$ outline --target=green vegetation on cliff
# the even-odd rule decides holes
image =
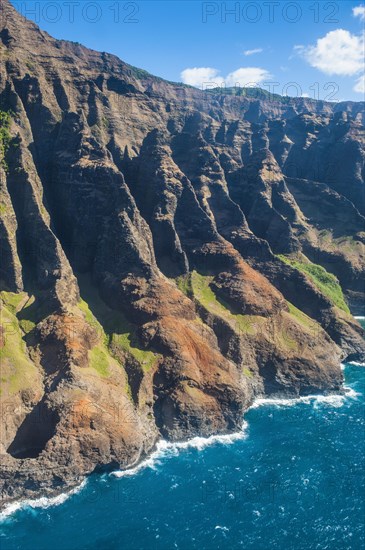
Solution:
[[[37,368],[32,362],[28,355],[26,345],[23,339],[23,334],[17,318],[15,314],[15,309],[23,297],[24,299],[24,293],[17,294],[1,292],[0,309],[1,332],[0,337],[0,341],[1,389],[0,394],[6,393],[12,395],[26,388],[32,387],[34,381],[39,375]],[[6,297],[9,301],[10,305],[8,306],[5,301]]]
[[[303,312],[297,308],[291,303],[287,300],[288,309],[289,307],[289,312],[300,324],[313,333],[314,331],[318,331],[320,329],[320,325],[308,316]]]
[[[90,367],[97,371],[100,376],[105,377],[109,376],[109,364],[110,358],[107,349],[102,345],[95,345],[88,353],[89,357]]]
[[[5,111],[0,111],[0,165],[7,171],[8,167],[6,162],[5,157],[10,145],[11,139],[10,129],[11,119],[10,113]]]
[[[145,350],[141,348],[133,326],[126,319],[125,322],[117,328],[116,332],[112,334],[110,343],[111,347],[117,346],[129,353],[139,362],[143,370],[147,372],[156,362],[159,355],[153,351]]]
[[[79,301],[78,306],[84,314],[86,322],[101,336],[103,341],[107,346],[108,339],[101,324],[96,318],[90,309],[89,305],[82,297]]]
[[[190,297],[192,294],[191,279],[190,274],[186,274],[188,275],[182,275],[178,277],[175,279],[175,283],[181,292],[183,292],[186,296]]]
[[[341,287],[336,276],[326,271],[322,266],[309,262],[302,261],[298,259],[293,259],[284,255],[277,255],[284,262],[290,265],[299,271],[307,275],[313,283],[325,296],[331,300],[334,305],[347,313],[351,313],[345,301]]]
[[[1,299],[10,312],[17,317],[20,327],[24,334],[28,334],[36,325],[39,320],[43,317],[39,314],[38,307],[35,303],[35,296],[30,296],[24,292],[15,293],[11,292],[3,291],[0,294]]]
[[[112,309],[108,307],[99,295],[97,290],[92,284],[88,278],[84,276],[79,276],[79,283],[82,295],[84,299],[80,299],[79,306],[85,315],[86,320],[98,333],[102,335],[103,342],[111,354],[117,356],[114,352],[118,348],[134,357],[140,364],[144,371],[148,371],[156,362],[159,357],[157,353],[152,350],[143,349],[138,337],[136,326],[129,322],[125,316],[121,311]]]
[[[24,292],[16,293],[4,291],[0,291],[0,297],[3,303],[11,313],[15,315],[21,305],[22,302],[24,302],[28,295]]]
[[[79,300],[78,307],[83,312],[86,321],[95,331],[99,337],[99,342],[90,349],[88,353],[90,367],[97,371],[100,376],[105,377],[109,376],[109,362],[111,359],[108,348],[108,338],[104,331],[102,326],[95,317],[91,311],[87,303],[82,299]]]
[[[237,331],[247,334],[256,334],[257,326],[265,320],[263,317],[259,316],[251,315],[235,314],[230,311],[229,305],[217,297],[210,285],[214,277],[210,276],[205,276],[193,271],[190,276],[190,281],[189,283],[193,297],[209,312],[233,324]]]

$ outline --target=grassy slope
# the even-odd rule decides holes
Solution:
[[[105,377],[109,376],[109,365],[111,360],[116,361],[111,358],[108,348],[108,340],[101,325],[94,316],[86,302],[81,299],[78,304],[79,309],[83,312],[87,323],[94,329],[100,337],[99,343],[94,346],[88,353],[90,367],[97,371],[100,376]]]
[[[232,323],[235,329],[240,332],[247,334],[255,334],[258,326],[266,320],[260,316],[233,314],[230,310],[229,306],[219,299],[217,297],[210,286],[213,277],[201,275],[195,271],[192,271],[189,282],[184,282],[185,288],[191,288],[191,292],[195,299],[208,311]],[[182,289],[182,285],[179,281],[180,288]]]
[[[126,319],[122,312],[109,308],[99,296],[97,291],[91,284],[87,277],[81,276],[79,279],[82,297],[86,299],[80,301],[79,306],[85,314],[87,322],[93,326],[97,331],[102,333],[105,347],[110,348],[116,346],[133,356],[140,364],[143,369],[147,371],[154,365],[160,355],[151,350],[146,350],[142,348],[137,335],[135,326]]]
[[[342,290],[337,278],[332,274],[327,272],[322,266],[308,262],[298,260],[282,255],[277,256],[284,262],[290,265],[301,272],[307,275],[316,287],[336,306],[347,313],[351,313],[345,301]]]
[[[319,329],[319,327],[318,323],[313,320],[308,316],[289,302],[287,300],[287,304],[289,309],[289,313],[304,327],[308,330],[313,333]]]
[[[0,348],[0,367],[1,387],[0,394],[7,393],[12,395],[24,389],[31,387],[35,378],[39,375],[37,367],[33,364],[28,355],[25,343],[23,339],[23,333],[18,320],[15,314],[18,307],[27,295],[23,293],[18,294],[1,292],[0,317],[1,324],[4,330],[4,346]]]

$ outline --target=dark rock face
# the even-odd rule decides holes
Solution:
[[[5,3],[0,39],[0,111],[10,113],[10,145],[0,149],[0,255],[0,355],[2,372],[0,449],[3,503],[23,496],[57,493],[98,468],[129,467],[148,453],[159,437],[174,439],[238,430],[245,410],[257,394],[299,395],[342,390],[341,360],[346,357],[365,359],[363,331],[348,311],[360,314],[364,296],[364,163],[362,105],[354,103],[333,104],[306,99],[254,98],[209,93],[166,82],[131,67],[115,57],[51,38]]]

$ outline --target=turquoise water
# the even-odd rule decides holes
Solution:
[[[364,404],[365,368],[348,364],[345,368],[346,385],[352,389],[347,397],[314,398],[288,402],[265,400],[246,413],[243,433],[235,438],[223,438],[223,443],[216,440],[194,439],[189,447],[164,446],[141,468],[132,475],[120,477],[106,475],[92,477],[79,492],[71,496],[63,504],[35,508],[27,506],[4,518],[0,525],[0,550],[81,550],[224,549],[280,550],[321,549],[358,550],[364,547],[364,437],[365,433]]]

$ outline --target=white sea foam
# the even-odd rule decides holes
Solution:
[[[293,407],[300,403],[308,404],[312,404],[315,406],[322,404],[327,404],[334,407],[341,407],[347,398],[356,398],[359,394],[350,387],[344,386],[346,393],[344,394],[316,395],[301,396],[294,398],[257,398],[251,406],[250,408],[253,409],[268,405],[270,406],[283,407]]]
[[[365,363],[361,362],[353,361],[349,361],[345,363],[347,364],[341,364],[341,369],[344,370],[345,370],[346,366],[350,365],[357,366],[365,367]]]
[[[159,463],[158,459],[163,456],[163,444],[167,442],[162,440],[157,443],[155,451],[149,455],[146,459],[135,466],[126,470],[117,470],[111,473],[110,475],[118,478],[123,477],[127,477],[132,476],[136,474],[140,471],[146,468],[156,469],[156,467]]]
[[[80,485],[67,492],[58,495],[54,497],[47,497],[43,496],[36,499],[26,499],[8,504],[0,513],[0,522],[7,518],[18,510],[28,508],[43,508],[43,509],[55,506],[61,505],[72,496],[78,493],[86,486],[87,481],[85,478]]]
[[[252,404],[249,408],[250,409],[255,409],[266,405],[273,406],[293,406],[298,402],[300,401],[300,398],[291,398],[293,399],[287,398],[257,398]]]
[[[354,316],[355,319],[360,320],[365,320],[365,316]]]
[[[110,475],[120,478],[121,477],[133,476],[140,471],[147,468],[155,469],[161,463],[160,460],[167,457],[176,456],[183,450],[191,448],[194,448],[200,451],[209,446],[216,444],[229,445],[235,442],[246,438],[246,432],[247,422],[243,421],[242,430],[233,434],[215,435],[206,438],[197,436],[186,441],[176,442],[168,442],[164,440],[160,440],[156,446],[156,450],[143,461],[136,466],[125,470],[120,470],[112,472]]]
[[[344,386],[344,387],[346,391],[345,397],[348,398],[356,398],[360,395],[362,395],[358,392],[357,392],[352,388],[348,386]]]

